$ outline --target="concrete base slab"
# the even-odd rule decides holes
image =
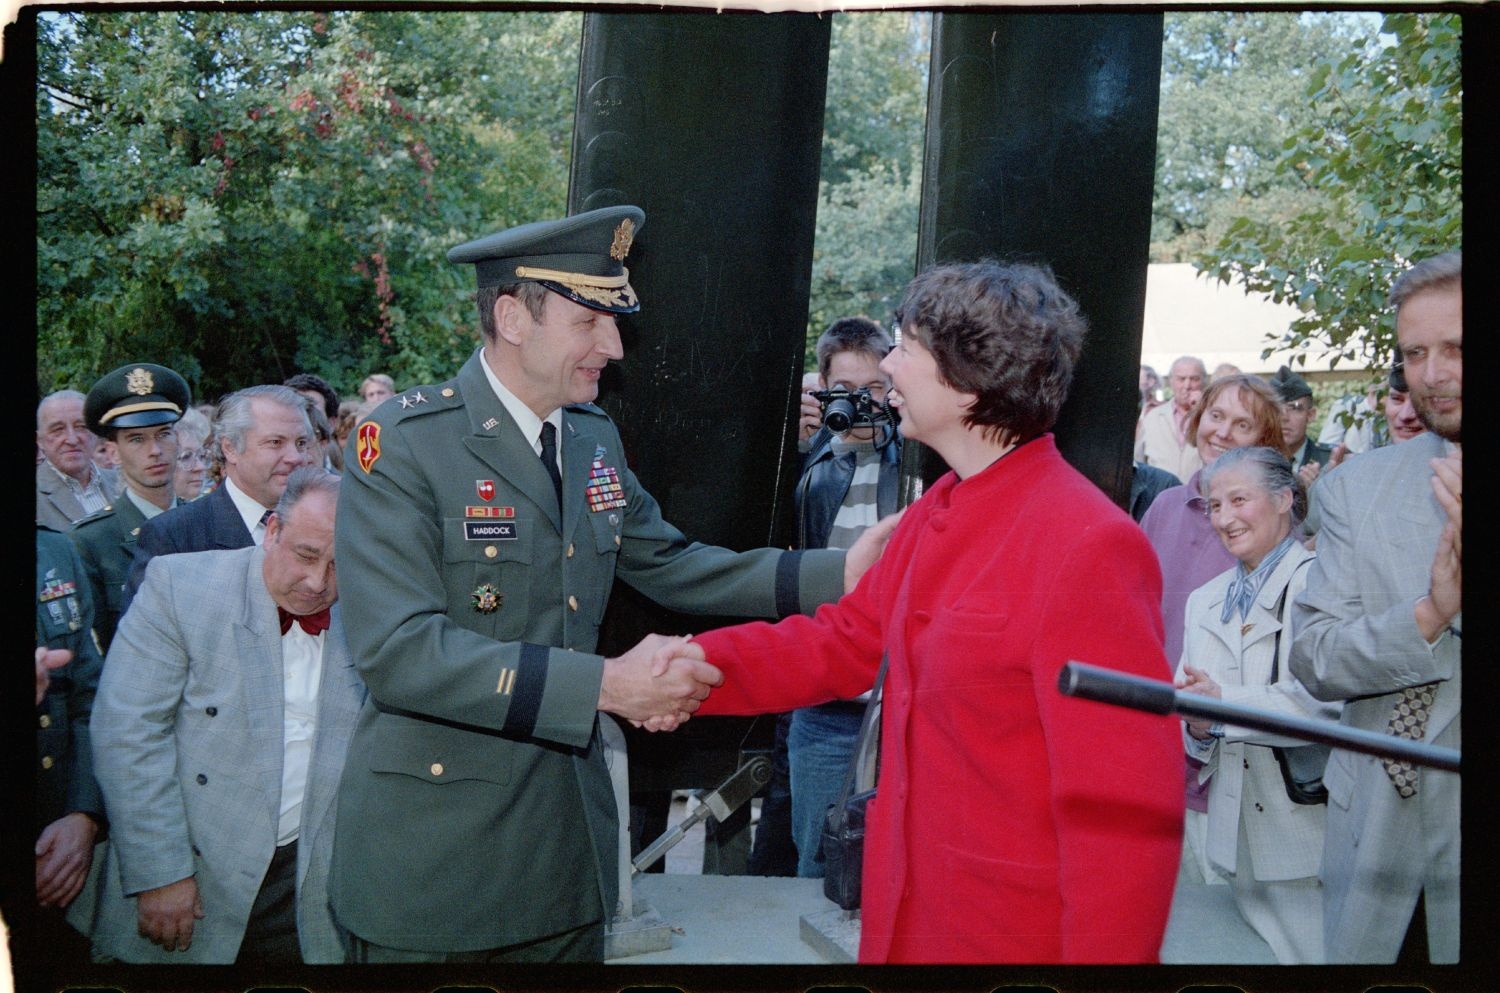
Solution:
[[[624,958],[670,949],[672,944],[672,928],[651,906],[636,895],[633,899],[634,916],[629,921],[614,921],[605,929],[605,960]]]
[[[618,958],[618,964],[685,963],[797,964],[830,962],[802,940],[798,923],[801,916],[835,908],[822,894],[822,880],[778,877],[684,875],[668,873],[636,876],[633,900],[650,904],[670,929],[671,948]]]
[[[845,911],[833,905],[831,909],[803,915],[800,920],[800,932],[803,940],[826,961],[838,963],[855,963],[857,959],[861,924],[858,911]]]

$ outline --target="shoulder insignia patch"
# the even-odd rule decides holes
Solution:
[[[373,466],[380,456],[380,436],[381,428],[379,422],[372,420],[367,420],[360,424],[357,430],[356,453],[360,467],[368,475]]]

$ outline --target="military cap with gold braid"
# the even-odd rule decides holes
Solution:
[[[479,287],[502,285],[518,282],[535,282],[583,306],[612,313],[632,313],[640,309],[638,299],[628,280],[628,271],[623,264],[634,237],[644,223],[644,212],[636,206],[623,205],[598,209],[558,220],[529,223],[462,244],[447,252],[449,262],[475,264]]]
[[[180,419],[191,402],[190,390],[185,380],[173,370],[160,365],[145,363],[130,363],[103,375],[93,386],[85,398],[84,411],[87,427],[96,434],[104,435],[119,429],[173,423]]]

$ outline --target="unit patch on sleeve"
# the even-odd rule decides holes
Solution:
[[[370,474],[371,469],[380,456],[380,423],[368,420],[358,426],[356,451],[360,467],[366,474]]]

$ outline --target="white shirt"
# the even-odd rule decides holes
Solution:
[[[268,509],[253,498],[244,493],[227,475],[222,484],[227,490],[236,509],[239,513],[256,546],[262,545],[266,530],[261,521]]]
[[[327,630],[314,637],[294,621],[281,641],[284,683],[283,764],[277,845],[282,846],[297,838],[316,728],[318,692],[320,683],[323,648],[327,637]]]
[[[562,423],[561,408],[554,409],[546,418],[540,418],[499,380],[484,357],[481,350],[481,366],[494,392],[539,457],[542,452],[540,436],[543,423],[553,423],[558,441],[558,468],[561,473]]]

